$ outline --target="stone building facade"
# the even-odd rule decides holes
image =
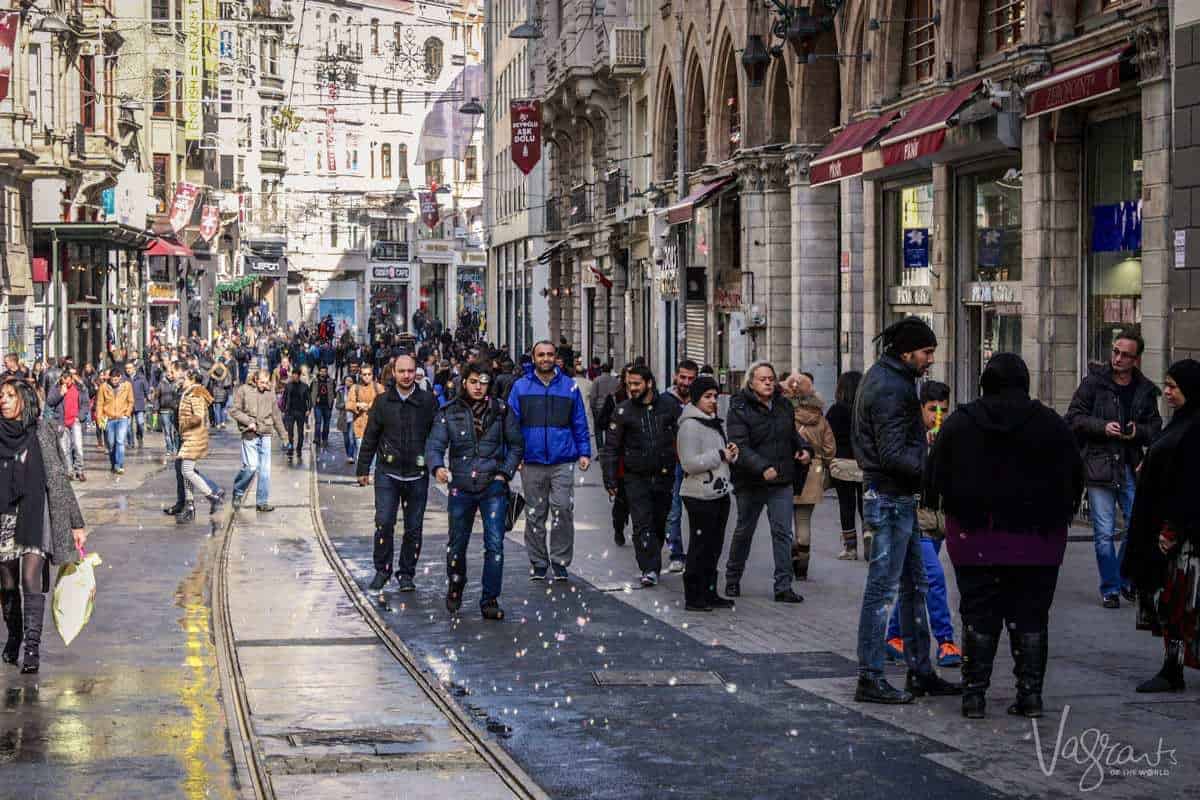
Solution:
[[[608,305],[621,321],[614,361],[644,355],[660,375],[684,355],[712,365],[730,387],[755,358],[814,373],[819,390],[828,397],[840,372],[867,367],[878,354],[874,338],[890,322],[908,313],[928,318],[942,341],[935,376],[950,383],[959,402],[973,398],[982,366],[994,351],[1020,351],[1031,367],[1035,395],[1062,409],[1090,363],[1105,360],[1116,331],[1133,329],[1147,341],[1142,369],[1158,381],[1178,344],[1182,277],[1174,272],[1172,102],[1190,97],[1173,78],[1169,6],[1149,0],[971,0],[946,5],[923,0],[814,1],[784,20],[775,8],[752,2],[665,2],[534,3],[530,93],[546,105],[546,226],[548,335],[566,337],[587,355],[597,353],[591,275],[613,283]],[[616,43],[624,30],[639,31],[636,59],[622,60]],[[622,176],[625,188],[613,195],[605,190],[608,175]]]

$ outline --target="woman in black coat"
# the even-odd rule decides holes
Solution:
[[[852,443],[852,430],[853,410],[856,394],[863,375],[857,371],[847,371],[840,376],[836,386],[835,401],[826,414],[826,419],[834,435],[836,444],[835,461],[831,473],[833,486],[837,494],[841,527],[842,550],[837,557],[842,560],[856,560],[858,555],[856,514],[862,520],[863,507],[861,479],[857,481],[842,478],[846,473],[842,470],[855,460]],[[852,471],[858,471],[855,464]]]
[[[1137,686],[1137,692],[1152,693],[1184,690],[1183,666],[1200,669],[1200,612],[1196,600],[1196,584],[1200,569],[1200,516],[1195,495],[1200,484],[1200,362],[1187,358],[1170,366],[1164,381],[1164,395],[1174,411],[1169,423],[1152,445],[1139,470],[1134,506],[1129,529],[1129,539],[1120,571],[1134,583],[1138,599],[1137,627],[1164,638],[1165,661],[1157,675]]]
[[[37,394],[31,383],[10,377],[0,383],[0,600],[8,633],[2,656],[3,662],[15,665],[23,648],[22,673],[38,673],[40,665],[40,649],[50,565],[75,562],[87,538],[83,517],[67,476],[53,423],[41,418]]]

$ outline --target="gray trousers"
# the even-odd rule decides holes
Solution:
[[[526,520],[525,541],[531,563],[534,567],[547,568],[551,562],[566,567],[572,562],[574,533],[573,514],[573,478],[576,464],[570,462],[554,465],[525,464],[522,473],[522,483],[526,504]],[[547,522],[549,522],[549,554],[547,550]]]
[[[793,541],[793,489],[791,485],[769,486],[760,486],[736,488],[735,495],[737,502],[737,521],[726,565],[727,583],[740,583],[750,551],[753,536],[762,511],[766,509],[768,517],[774,563],[773,589],[776,593],[792,588],[791,550]]]

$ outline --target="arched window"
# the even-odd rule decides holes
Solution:
[[[431,81],[435,81],[440,76],[443,66],[443,59],[444,47],[442,41],[435,37],[431,37],[424,43],[424,53],[426,78]]]
[[[981,60],[1016,47],[1021,43],[1026,14],[1026,0],[982,0],[980,7],[981,13],[979,28],[979,55]]]
[[[391,178],[392,172],[391,145],[386,143],[381,145],[380,153],[381,169],[381,178]]]
[[[408,155],[407,144],[400,143],[397,149],[397,177],[400,179],[408,179],[408,174],[407,161]]]
[[[329,16],[329,22],[330,34],[333,41],[335,43],[339,41],[341,37],[341,32],[339,29],[339,17],[336,13]]]
[[[902,84],[908,86],[920,83],[934,77],[936,28],[932,18],[934,11],[933,0],[909,0],[904,27],[904,42]]]
[[[379,54],[379,19],[372,19],[370,23],[370,44],[371,52],[374,56]]]

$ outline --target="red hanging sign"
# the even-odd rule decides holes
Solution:
[[[330,172],[336,172],[336,152],[334,128],[334,123],[336,115],[336,108],[326,108],[326,115],[325,137],[326,143],[326,158],[327,170]]]
[[[169,220],[172,230],[177,233],[187,226],[191,218],[198,195],[198,189],[196,185],[181,181],[177,186],[171,208]]]
[[[436,192],[432,191],[422,192],[418,193],[422,221],[431,229],[437,226],[440,219],[440,214],[437,202]]]
[[[218,207],[214,204],[209,203],[202,207],[201,220],[199,230],[200,235],[206,242],[211,241],[216,234],[219,228],[219,212]]]
[[[21,17],[19,12],[0,13],[0,101],[6,99],[8,95],[14,59],[14,48]]]
[[[511,132],[511,154],[513,162],[527,176],[540,160],[541,152],[542,128],[540,100],[512,100],[510,104]]]

